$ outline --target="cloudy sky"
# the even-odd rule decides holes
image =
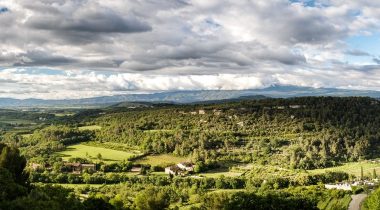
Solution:
[[[289,85],[357,89],[380,90],[380,1],[369,0],[196,0],[36,0],[0,0],[0,97],[31,98],[77,98],[116,94],[174,90],[215,89],[231,90],[264,88],[273,85]]]

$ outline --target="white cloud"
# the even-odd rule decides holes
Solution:
[[[380,83],[378,79],[380,75],[377,71],[370,73],[357,70],[347,70],[339,72],[327,69],[321,70],[310,69],[306,70],[302,69],[298,69],[290,71],[285,70],[281,73],[266,74],[262,73],[232,74],[224,73],[220,74],[198,75],[162,75],[134,73],[120,73],[108,74],[96,72],[60,71],[53,73],[35,72],[31,69],[7,69],[0,71],[0,97],[30,98],[31,97],[47,99],[56,99],[79,98],[91,97],[107,95],[156,92],[161,91],[188,90],[232,90],[259,89],[268,87],[272,85],[294,85],[310,87],[334,87],[354,89],[353,88],[378,90],[380,87]],[[355,78],[363,78],[361,81]]]
[[[370,34],[378,32],[380,27],[380,4],[375,1],[365,0],[318,0],[315,7],[306,6],[301,3],[292,3],[287,0],[268,0],[246,1],[213,0],[208,1],[198,0],[131,1],[119,0],[106,1],[94,0],[41,0],[32,2],[28,0],[1,0],[0,6],[9,10],[0,14],[0,23],[2,27],[0,34],[0,66],[9,70],[0,71],[1,96],[33,97],[83,97],[114,94],[129,91],[153,91],[183,89],[240,89],[265,87],[272,84],[281,84],[326,87],[357,87],[379,90],[379,68],[375,62],[358,65],[353,62],[347,64],[346,55],[356,51],[349,48],[346,42],[347,37],[359,34]],[[21,69],[25,67],[44,68],[66,70],[66,74],[50,75],[13,72],[9,68]],[[360,52],[365,57],[366,52]]]

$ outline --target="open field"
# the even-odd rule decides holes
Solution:
[[[110,142],[104,142],[91,141],[82,143],[82,144],[89,146],[105,148],[115,150],[123,151],[136,154],[136,155],[140,155],[142,153],[136,147],[132,147],[128,145],[122,143]]]
[[[235,177],[239,176],[243,174],[242,172],[237,172],[220,169],[216,169],[218,170],[210,170],[204,173],[199,174],[199,176],[201,176],[211,178],[218,178],[222,176],[227,177]]]
[[[54,113],[55,116],[58,117],[73,116],[75,115],[75,113],[71,113],[70,112],[66,113]]]
[[[102,160],[106,162],[110,162],[121,161],[126,160],[133,155],[135,153],[122,151],[103,148],[99,147],[95,147],[81,144],[75,144],[77,145],[68,146],[65,151],[57,152],[64,160],[67,160],[72,157],[89,158],[95,160],[97,160],[97,155],[100,153],[102,157]]]
[[[95,188],[99,188],[106,185],[102,184],[53,184],[53,186],[61,186],[65,188],[74,189],[78,189],[90,187]],[[107,184],[110,185],[112,184]]]
[[[77,129],[81,130],[99,130],[103,127],[96,125],[91,125],[89,126],[82,126]]]
[[[380,162],[362,161],[360,162],[355,162],[347,163],[341,166],[327,168],[321,169],[310,170],[307,172],[314,173],[321,173],[329,171],[340,171],[347,172],[345,173],[356,175],[354,176],[359,177],[361,173],[361,167],[363,167],[363,170],[364,176],[370,176],[371,178],[374,169],[375,169],[377,174],[380,175]]]
[[[0,121],[1,123],[16,124],[34,124],[34,122],[30,120],[18,119],[11,119],[0,117]]]
[[[220,176],[229,177],[235,177],[243,175],[246,172],[251,169],[255,165],[249,164],[238,164],[231,162],[225,162],[222,168],[220,168],[209,170],[203,173],[200,173],[199,176],[201,176],[211,178],[219,178]]]
[[[165,165],[176,164],[180,162],[187,161],[188,161],[188,158],[184,157],[180,157],[168,154],[162,154],[160,155],[152,155],[144,157],[140,159],[136,160],[136,163],[145,164],[149,164],[153,166],[158,165]]]

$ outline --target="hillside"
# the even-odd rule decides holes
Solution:
[[[229,100],[187,104],[145,103],[122,103],[102,109],[69,110],[41,110],[37,112],[2,110],[2,117],[11,122],[29,119],[31,124],[7,123],[0,133],[0,146],[5,145],[16,147],[27,163],[28,180],[37,190],[46,191],[44,183],[52,183],[70,188],[75,188],[76,196],[103,196],[100,202],[106,205],[135,205],[143,193],[173,197],[167,203],[186,209],[189,205],[197,209],[203,209],[215,202],[211,199],[230,199],[232,195],[239,199],[263,199],[270,203],[277,199],[288,206],[292,206],[294,202],[286,203],[290,199],[299,199],[300,205],[289,209],[346,209],[351,199],[351,191],[344,192],[324,189],[321,184],[363,179],[376,178],[380,165],[374,158],[379,158],[380,134],[380,105],[378,100],[364,97],[308,97],[281,99],[244,97],[237,100]],[[182,162],[193,164],[193,171],[167,174],[166,170]],[[88,169],[72,169],[78,164]],[[124,198],[115,202],[114,197]]]
[[[291,86],[272,86],[264,89],[242,90],[205,90],[183,91],[171,91],[154,93],[140,94],[130,94],[77,99],[55,100],[29,99],[22,100],[9,98],[0,98],[0,107],[16,108],[31,107],[53,107],[70,108],[74,107],[81,108],[93,108],[104,107],[124,102],[138,102],[167,103],[175,103],[179,104],[211,101],[228,100],[237,100],[248,97],[254,99],[258,96],[260,97],[283,98],[307,96],[366,96],[376,98],[380,98],[380,92],[376,91],[351,90],[328,88],[318,88]]]

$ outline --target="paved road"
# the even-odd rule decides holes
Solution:
[[[367,194],[356,194],[358,195],[353,195],[351,196],[352,198],[351,202],[350,202],[348,210],[360,210],[360,205],[364,200],[367,196]]]

